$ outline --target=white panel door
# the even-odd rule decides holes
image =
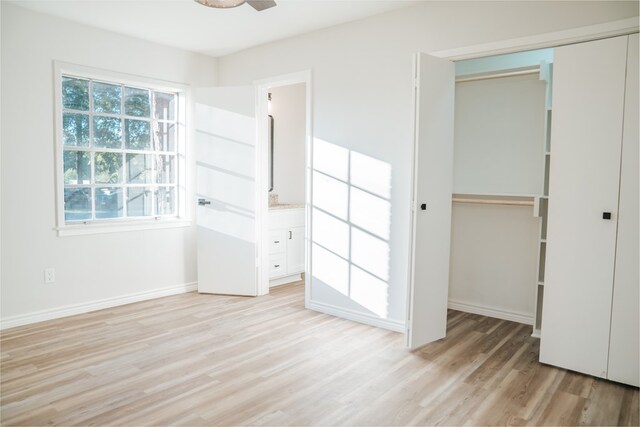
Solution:
[[[256,149],[255,91],[252,87],[201,88],[196,92],[195,125],[197,184],[197,238],[198,292],[208,293],[257,296],[255,222],[256,202],[255,175]]]
[[[415,146],[412,259],[407,327],[407,346],[413,349],[444,337],[446,333],[449,270],[452,184],[453,174],[453,148],[455,69],[453,62],[418,53],[416,61],[415,130]]]
[[[541,339],[540,361],[546,363],[601,377],[606,377],[613,282],[623,114],[627,44],[627,36],[561,47],[555,50],[553,85],[553,123],[551,137],[551,152],[547,247]],[[604,211],[611,213],[611,219],[605,219]]]
[[[288,230],[286,235],[287,243],[287,274],[294,274],[304,272],[305,266],[305,244],[304,246],[305,239],[305,227],[293,227]]]
[[[615,270],[608,370],[608,379],[636,386],[640,386],[640,356],[639,352],[640,322],[639,312],[640,286],[639,261],[640,257],[639,242],[639,195],[640,191],[639,160],[639,127],[638,122],[639,110],[638,33],[629,38],[622,152],[616,259]]]

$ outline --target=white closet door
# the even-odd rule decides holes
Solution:
[[[407,327],[407,343],[410,348],[416,348],[444,337],[446,332],[451,226],[451,200],[453,173],[453,138],[455,83],[455,68],[453,62],[418,53],[416,65],[416,118],[414,181],[413,247]],[[423,203],[426,209],[421,209]]]
[[[639,243],[639,197],[640,189],[639,162],[639,129],[638,120],[639,112],[638,33],[629,38],[622,152],[620,188],[620,199],[618,211],[618,227],[610,343],[608,374],[609,379],[637,386],[640,382],[639,367],[640,363],[639,346],[640,326],[639,307],[640,293],[639,288],[640,278],[638,262],[640,258]]]
[[[255,106],[255,89],[251,87],[221,87],[198,89],[196,93],[195,119],[197,187],[197,250],[198,292],[208,293],[257,296],[255,227],[256,193],[255,185],[256,131]]]
[[[551,141],[550,185],[546,267],[540,355],[539,361],[601,377],[606,377],[616,241],[616,231],[627,48],[628,36],[562,47],[555,50],[553,91],[553,123]],[[611,212],[611,220],[603,219],[603,212]]]

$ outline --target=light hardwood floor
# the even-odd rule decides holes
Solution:
[[[447,338],[412,353],[404,348],[402,335],[303,309],[303,285],[274,288],[269,296],[254,298],[183,294],[8,330],[1,333],[1,425],[303,425],[579,425],[639,425],[639,390],[537,363],[539,340],[530,337],[530,326],[450,310]]]

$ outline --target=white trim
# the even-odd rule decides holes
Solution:
[[[268,194],[268,124],[266,119],[268,115],[268,104],[267,99],[268,93],[271,88],[295,84],[304,83],[306,91],[306,124],[305,147],[305,277],[305,307],[311,298],[311,279],[312,275],[311,250],[311,211],[310,207],[312,187],[311,177],[313,143],[312,116],[312,70],[307,70],[253,81],[256,88],[256,111],[257,131],[256,170],[256,235],[257,277],[258,295],[264,295],[269,293],[269,281],[267,264],[260,261],[268,258],[269,253]]]
[[[49,320],[61,318],[128,304],[162,297],[196,291],[197,289],[197,282],[189,283],[165,287],[153,290],[140,292],[83,303],[29,313],[0,319],[0,330],[26,325]]]
[[[54,128],[55,166],[56,228],[58,237],[74,235],[93,234],[188,226],[192,225],[192,210],[187,198],[191,199],[190,182],[187,182],[186,163],[191,136],[190,124],[191,106],[191,89],[187,84],[162,80],[105,70],[54,60],[53,64],[54,78],[54,96],[55,100],[54,111],[55,121]],[[89,219],[85,222],[66,222],[64,215],[64,167],[63,156],[64,150],[62,120],[63,111],[62,104],[62,88],[61,81],[63,74],[91,80],[105,81],[133,87],[144,87],[153,91],[177,93],[177,116],[175,121],[155,120],[160,123],[175,123],[177,127],[176,132],[176,148],[174,152],[163,152],[159,154],[175,155],[176,165],[176,183],[168,185],[150,183],[146,186],[161,187],[171,187],[175,189],[177,199],[176,214],[171,216],[157,216],[152,219],[147,218],[139,219],[132,217],[115,218],[111,220]],[[94,182],[92,166],[92,184],[85,186],[80,184],[80,187],[93,188],[100,185]],[[115,186],[125,189],[129,186],[123,176],[123,182]],[[125,153],[129,150],[121,148],[116,150],[103,150],[108,152]],[[123,205],[126,214],[126,194],[123,194]],[[125,118],[123,109],[120,114],[110,116]],[[94,146],[84,149],[91,152],[96,151]],[[87,113],[91,118],[94,113],[91,107]],[[71,150],[83,150],[82,147],[76,147]],[[92,196],[92,213],[95,201]],[[154,119],[150,117],[148,121],[153,124]],[[90,129],[94,123],[90,118]],[[94,102],[90,96],[90,105]],[[141,154],[149,152],[145,150]]]
[[[448,300],[448,308],[454,310],[490,317],[531,325],[534,325],[534,316],[529,314],[503,310],[486,306],[467,303],[450,299]]]
[[[169,219],[160,219],[156,220],[149,220],[131,221],[119,223],[94,223],[67,225],[63,227],[55,228],[59,237],[98,234],[120,232],[163,229],[174,228],[190,227],[194,225],[193,220]]]
[[[409,249],[406,308],[405,319],[405,346],[410,347],[410,330],[413,307],[414,293],[415,248],[417,222],[416,221],[417,178],[418,162],[418,146],[417,129],[419,108],[418,95],[418,71],[419,53],[414,53],[413,56],[412,98],[413,110],[412,124],[413,135],[411,173],[411,180],[410,184],[411,194],[409,214],[410,233],[408,245]]]
[[[529,50],[554,47],[631,34],[639,31],[639,17],[633,17],[620,20],[558,31],[476,45],[433,52],[429,55],[452,60],[460,60],[497,55]]]
[[[308,309],[331,315],[353,321],[397,332],[404,333],[405,331],[405,324],[400,321],[388,319],[383,319],[340,307],[311,300],[304,306]]]

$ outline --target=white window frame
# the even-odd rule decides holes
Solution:
[[[187,150],[187,140],[189,136],[187,121],[190,96],[190,89],[188,85],[108,71],[54,60],[55,136],[55,151],[56,165],[55,169],[56,219],[56,230],[59,237],[67,236],[166,228],[185,227],[193,225],[190,211],[186,202],[189,192],[189,182],[186,171],[188,165]],[[64,151],[63,128],[62,81],[63,76],[77,77],[83,79],[102,81],[106,83],[114,83],[132,87],[147,88],[155,91],[177,93],[176,167],[177,171],[176,194],[176,214],[168,216],[137,217],[127,217],[66,222],[64,210]],[[100,185],[92,182],[91,187],[109,187],[109,184]],[[122,194],[124,204],[126,204],[126,190]],[[119,187],[126,189],[124,181]],[[149,154],[146,150],[139,154]],[[86,151],[95,151],[94,147]],[[108,152],[114,150],[104,149]]]

